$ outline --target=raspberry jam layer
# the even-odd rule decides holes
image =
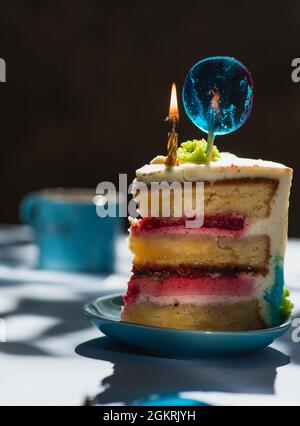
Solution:
[[[207,274],[203,275],[182,277],[178,276],[167,276],[161,279],[156,279],[144,277],[144,278],[132,276],[128,284],[128,289],[124,297],[124,302],[128,304],[132,303],[137,300],[140,296],[150,296],[154,297],[171,296],[230,296],[245,297],[250,296],[254,293],[255,282],[254,277],[241,273],[234,275],[221,274],[215,275],[211,275]]]
[[[241,272],[247,273],[252,272],[256,273],[259,272],[265,275],[268,271],[268,268],[263,268],[259,269],[251,267],[247,265],[233,265],[225,267],[218,267],[215,265],[209,265],[209,264],[198,266],[200,265],[184,264],[180,264],[176,266],[172,265],[159,265],[153,262],[148,262],[141,265],[132,265],[132,273],[142,275],[161,273],[166,273],[178,275],[183,276],[195,275],[199,273],[223,273],[231,275]]]
[[[137,220],[131,227],[131,234],[133,235],[163,232],[168,233],[177,232],[210,232],[214,230],[218,233],[217,231],[223,231],[224,234],[235,234],[240,237],[246,226],[244,217],[237,215],[220,215],[209,216],[205,216],[203,226],[199,228],[189,228],[185,227],[187,219],[183,217],[179,218],[155,218],[147,217]],[[193,220],[190,217],[189,220]]]

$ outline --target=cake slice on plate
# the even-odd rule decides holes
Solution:
[[[139,205],[140,219],[131,219],[129,246],[133,254],[133,270],[124,299],[125,305],[120,316],[125,321],[148,325],[183,329],[228,331],[261,329],[279,324],[284,285],[283,266],[287,235],[289,195],[292,175],[292,169],[281,164],[268,161],[240,158],[232,154],[216,152],[214,160],[209,164],[195,164],[191,162],[182,162],[176,166],[168,167],[163,164],[149,164],[137,170],[133,190],[134,196]],[[197,228],[186,227],[186,216],[175,217],[178,205],[184,200],[171,197],[171,208],[169,217],[163,217],[163,195],[157,199],[156,217],[151,217],[150,188],[151,182],[178,182],[183,186],[185,182],[191,182],[189,196],[195,201],[198,182],[204,182],[204,224]],[[147,184],[147,189],[137,189],[140,182]]]

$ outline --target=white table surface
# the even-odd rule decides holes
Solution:
[[[254,354],[232,359],[204,360],[174,360],[136,354],[115,344],[90,326],[82,311],[83,303],[100,295],[124,291],[130,271],[130,256],[126,248],[125,237],[119,243],[117,273],[108,277],[40,271],[31,268],[36,258],[36,247],[29,243],[31,233],[24,227],[1,227],[0,232],[0,318],[5,318],[7,343],[0,343],[0,405],[80,405],[87,395],[98,395],[99,404],[132,404],[138,401],[177,396],[219,405],[289,405],[300,404],[300,343],[293,343],[289,332],[270,347]],[[300,316],[300,240],[290,240],[286,260],[286,283],[292,290],[292,298],[295,305],[294,317]]]

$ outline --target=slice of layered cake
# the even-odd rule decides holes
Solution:
[[[283,295],[283,265],[287,236],[288,204],[292,170],[284,165],[267,161],[239,158],[232,154],[216,152],[214,160],[209,164],[196,164],[188,162],[169,167],[156,161],[137,170],[133,190],[133,194],[139,205],[140,219],[131,219],[129,246],[133,254],[133,274],[129,282],[121,317],[125,321],[154,326],[188,329],[209,330],[253,330],[278,325]],[[156,198],[156,210],[151,205],[151,182],[169,182],[190,183],[188,195],[194,202],[197,196],[197,182],[202,182],[204,215],[202,227],[187,227],[187,218],[183,215],[177,218],[178,204],[183,202],[183,198],[170,197],[170,217],[163,216],[163,194]],[[141,182],[145,185],[143,190],[138,186]],[[157,213],[155,217],[150,214],[154,209]]]

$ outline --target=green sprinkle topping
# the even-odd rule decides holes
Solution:
[[[205,139],[199,140],[189,140],[185,142],[181,143],[181,145],[177,151],[177,158],[180,163],[184,163],[207,164],[207,143]],[[217,147],[214,145],[213,150],[212,161],[216,161],[220,156],[220,154]]]
[[[280,309],[280,315],[284,318],[286,318],[290,316],[293,308],[294,306],[292,302],[289,299],[290,292],[289,291],[287,288],[284,288],[283,292],[283,296]]]

